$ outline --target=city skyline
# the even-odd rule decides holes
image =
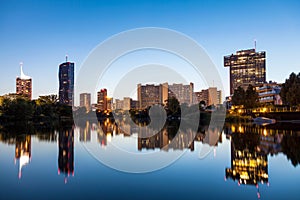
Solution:
[[[210,86],[206,88],[202,88],[198,91],[194,91],[194,83],[192,82],[186,85],[178,82],[170,84],[168,82],[155,84],[156,83],[141,85],[141,83],[137,83],[137,90],[136,97],[130,96],[123,96],[115,99],[114,96],[107,96],[108,92],[107,88],[102,88],[97,94],[96,101],[92,101],[91,94],[93,94],[88,92],[78,93],[80,94],[74,92],[74,69],[75,63],[69,62],[68,60],[68,56],[66,56],[66,60],[59,65],[59,93],[50,95],[57,95],[61,103],[74,106],[85,107],[89,111],[93,108],[92,104],[99,106],[99,94],[104,90],[106,91],[106,95],[102,99],[108,102],[103,104],[108,106],[109,110],[113,108],[113,104],[118,104],[117,100],[124,102],[126,98],[138,103],[143,101],[139,101],[141,97],[139,90],[140,86],[146,87],[150,86],[157,87],[158,96],[160,96],[156,103],[153,102],[149,104],[164,104],[168,97],[176,97],[180,103],[195,104],[196,102],[205,101],[207,105],[212,105],[223,104],[224,98],[221,94],[223,90],[218,90],[218,88],[214,86]],[[245,50],[241,50],[237,51],[237,55],[224,56],[224,67],[232,66],[241,68],[242,70],[249,69],[256,71],[253,67],[248,67],[253,65],[253,61],[250,59],[250,64],[245,62],[244,58],[249,57],[248,52],[252,54],[254,53],[256,49],[249,49]],[[12,92],[4,95],[5,96],[21,95],[31,100],[32,90],[32,81],[31,77],[24,74],[23,71],[23,62],[20,63],[21,75],[16,77],[16,93]],[[244,84],[243,90],[246,90],[248,84],[255,86],[259,96],[261,92],[260,90],[264,91],[268,86],[268,90],[272,90],[272,94],[267,95],[271,101],[275,100],[275,104],[283,104],[279,95],[280,89],[280,83],[265,80],[265,74],[264,76],[264,81],[250,83]],[[265,65],[265,52],[255,52],[260,55],[263,53],[263,73],[266,74]],[[241,83],[248,80],[249,73],[245,79],[245,73],[244,70],[238,78],[243,78],[244,80]],[[235,79],[231,77],[232,71],[230,67],[230,86]],[[243,61],[242,64],[238,61],[237,56],[241,57]],[[75,105],[74,103],[77,98],[76,94],[78,94],[79,102]],[[226,100],[232,96],[232,94],[224,99]],[[231,88],[236,90],[237,86]],[[262,99],[266,98],[264,93]],[[156,95],[153,91],[151,95]],[[30,85],[27,84],[29,80]],[[140,108],[144,106],[139,105]]]
[[[56,66],[64,60],[62,55],[69,54],[76,64],[76,72],[77,74],[82,63],[92,49],[110,36],[129,29],[151,26],[169,28],[183,33],[195,39],[207,52],[217,67],[222,79],[225,90],[224,96],[229,96],[229,73],[227,69],[223,69],[223,56],[241,49],[253,48],[255,38],[257,42],[257,49],[267,52],[266,76],[268,80],[283,82],[291,72],[299,68],[297,61],[297,53],[300,47],[298,37],[300,30],[299,26],[300,16],[298,12],[300,3],[296,1],[282,2],[245,2],[241,3],[233,2],[199,2],[195,1],[185,2],[170,2],[162,3],[158,2],[132,1],[125,3],[113,1],[91,2],[86,3],[78,1],[72,2],[51,2],[45,1],[34,4],[30,1],[20,2],[9,1],[1,4],[0,24],[3,30],[1,40],[1,65],[4,72],[1,76],[3,83],[0,87],[0,95],[14,91],[14,81],[19,67],[18,62],[23,61],[27,73],[34,79],[32,87],[34,99],[41,95],[57,93],[58,86],[57,77],[58,70]],[[63,12],[65,7],[74,10],[67,17]],[[111,83],[109,82],[105,85],[99,85],[98,87],[110,89]],[[124,18],[120,18],[113,13],[120,13]],[[189,80],[200,87],[196,80]],[[180,67],[174,65],[175,70]],[[70,31],[60,32],[65,29]],[[194,88],[199,91],[202,88]],[[256,12],[253,17],[252,12]],[[130,65],[130,61],[125,68]],[[109,20],[100,20],[105,18]],[[89,11],[90,15],[86,15]]]

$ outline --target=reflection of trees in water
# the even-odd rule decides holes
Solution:
[[[16,137],[17,137],[20,135],[26,134],[27,135],[34,135],[38,140],[43,141],[53,142],[57,141],[57,135],[55,129],[41,128],[34,128],[32,125],[29,129],[27,128],[18,127],[7,129],[3,132],[0,132],[0,142],[6,143],[9,144],[15,144]]]
[[[8,133],[0,133],[0,142],[7,144],[12,145],[16,143],[16,137]]]
[[[36,136],[38,139],[38,140],[43,141],[52,142],[56,142],[57,140],[57,133],[53,130],[46,130],[42,132],[38,132],[37,131]]]
[[[238,149],[242,150],[247,149],[251,152],[252,152],[256,151],[258,146],[259,146],[260,142],[260,135],[258,134],[247,132],[246,133],[240,134],[235,134],[232,136],[232,140],[234,145],[236,149]]]
[[[282,140],[281,144],[282,148],[282,151],[287,157],[292,162],[293,166],[296,166],[300,164],[300,135],[295,133],[295,134],[290,135],[290,134],[285,135]]]

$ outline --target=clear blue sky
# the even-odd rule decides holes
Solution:
[[[143,27],[160,27],[173,29],[189,36],[196,40],[207,52],[217,67],[223,79],[226,95],[229,93],[228,69],[223,67],[223,56],[233,53],[237,50],[253,48],[253,40],[257,39],[257,49],[267,51],[267,80],[272,80],[283,83],[290,73],[300,71],[300,1],[205,1],[145,1],[141,0],[131,1],[115,1],[111,0],[103,1],[49,1],[45,0],[39,1],[28,1],[0,0],[0,60],[1,74],[0,95],[15,91],[15,78],[20,74],[19,67],[20,60],[24,63],[24,73],[33,77],[33,97],[37,98],[40,94],[58,94],[58,65],[65,60],[65,54],[69,55],[70,60],[75,62],[77,71],[84,60],[92,49],[101,42],[111,36],[125,30]]]

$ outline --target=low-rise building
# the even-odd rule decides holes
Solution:
[[[258,94],[259,98],[259,102],[264,104],[281,105],[282,105],[282,100],[280,96],[281,86],[282,85],[275,82],[271,82],[262,84],[256,86],[256,91]]]

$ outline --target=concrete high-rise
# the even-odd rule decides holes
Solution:
[[[237,51],[235,55],[233,54],[224,57],[224,66],[230,68],[230,93],[231,95],[235,92],[233,91],[240,86],[245,90],[246,90],[249,84],[253,85],[261,84],[266,82],[266,52],[262,51],[257,53],[255,49],[245,50]]]
[[[177,98],[177,99],[180,103],[181,104],[185,103],[192,106],[193,100],[194,84],[192,83],[188,84],[190,85],[177,84],[169,85],[168,87],[169,93],[169,97],[173,97]]]
[[[21,76],[16,78],[16,94],[20,95],[30,100],[32,99],[32,81],[31,77],[27,76],[23,73],[23,66],[22,62],[20,65],[21,69]]]
[[[80,96],[80,107],[84,107],[86,108],[86,112],[89,112],[91,109],[91,94],[89,93],[81,93]]]
[[[217,90],[217,88],[215,87],[210,87],[207,89],[201,90],[201,92],[195,92],[194,95],[194,103],[199,103],[200,101],[204,101],[207,106],[212,105],[217,105],[222,103],[222,95],[221,90]]]
[[[157,85],[152,84],[148,84],[144,85],[138,84],[137,89],[137,91],[139,107],[141,109],[157,104],[164,105],[166,105],[167,101],[170,97],[174,97],[178,99],[178,100],[181,104],[185,103],[189,105],[192,105],[193,101],[193,95],[194,85],[195,84],[191,83],[188,85],[178,84],[168,85],[168,83],[165,83]]]
[[[61,104],[65,104],[70,106],[74,106],[74,63],[70,62],[69,63],[66,56],[66,62],[63,63],[59,65],[59,101]]]
[[[144,85],[138,84],[137,89],[138,100],[140,109],[143,109],[156,104],[161,104],[161,85],[148,84]]]

